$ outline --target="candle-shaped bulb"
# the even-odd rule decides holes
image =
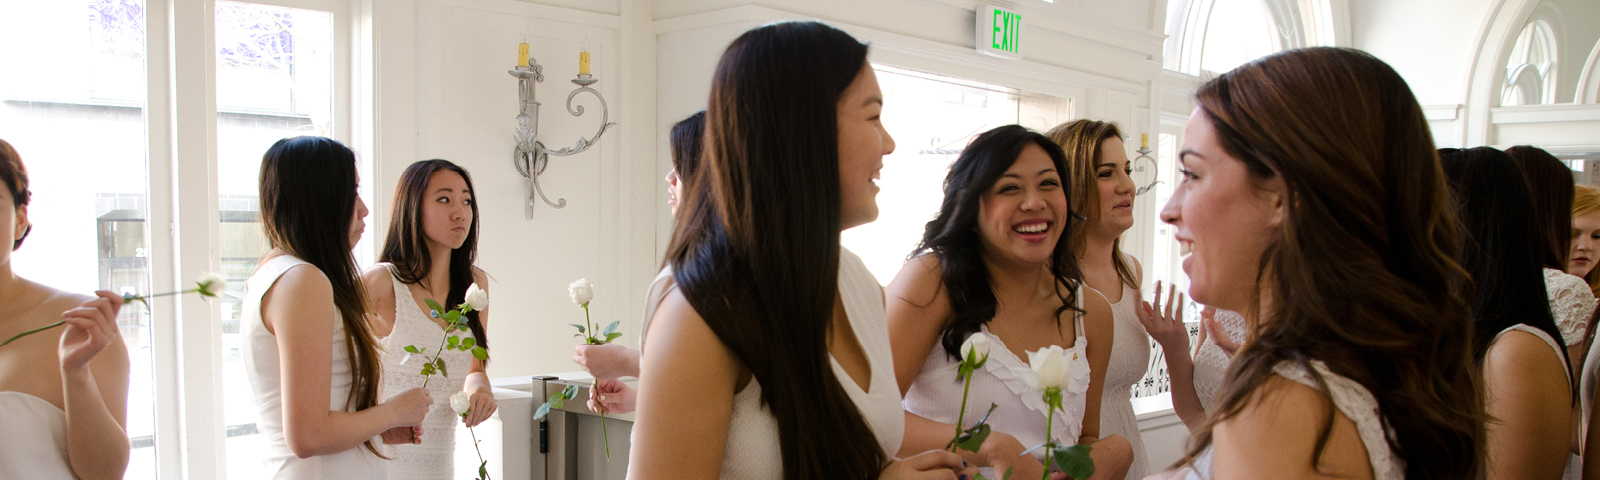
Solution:
[[[525,67],[529,66],[529,44],[525,42],[519,44],[518,51],[518,66]]]
[[[1141,135],[1141,149],[1148,149],[1148,135],[1149,134],[1145,133]]]
[[[580,51],[579,62],[579,75],[586,75],[590,74],[590,53],[585,50]]]

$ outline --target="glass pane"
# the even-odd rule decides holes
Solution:
[[[21,75],[0,75],[0,136],[17,147],[29,172],[32,195],[28,218],[34,227],[23,245],[11,258],[15,274],[63,290],[82,294],[102,289],[117,292],[150,292],[147,250],[147,141],[143,110],[146,97],[144,0],[81,0],[77,1],[7,2],[0,4],[0,63]],[[136,304],[124,307],[118,320],[130,357],[131,372],[126,430],[133,447],[127,479],[155,479],[152,349],[151,343],[151,312]]]
[[[261,479],[261,453],[266,443],[256,429],[256,410],[240,353],[240,311],[244,285],[268,247],[258,220],[258,179],[261,157],[268,147],[282,138],[303,135],[331,136],[333,115],[334,17],[328,12],[229,2],[216,2],[218,139],[219,241],[222,273],[229,281],[221,302],[224,412],[228,479]]]
[[[949,166],[973,137],[987,130],[1003,125],[1017,123],[1042,131],[1066,120],[1070,113],[1070,100],[992,85],[878,65],[874,65],[885,100],[882,121],[897,145],[894,153],[885,157],[877,198],[880,214],[877,221],[843,232],[841,244],[861,257],[881,284],[888,284],[899,271],[907,256],[920,240],[926,223],[937,214],[943,197],[942,185]]]
[[[1275,52],[1277,43],[1273,38],[1274,30],[1271,26],[1273,21],[1262,0],[1216,0],[1211,11],[1202,50],[1201,66],[1203,70],[1221,73],[1229,71],[1245,63]]]

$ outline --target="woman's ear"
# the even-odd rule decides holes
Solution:
[[[1281,176],[1277,176],[1262,183],[1261,194],[1266,202],[1266,206],[1271,209],[1267,224],[1274,228],[1279,228],[1287,217],[1288,206],[1286,185]]]
[[[31,230],[31,225],[28,221],[27,216],[27,205],[17,207],[14,217],[13,234],[14,241],[13,250],[20,246],[23,241]]]

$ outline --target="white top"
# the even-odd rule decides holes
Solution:
[[[1012,369],[1026,369],[1030,366],[1006,347],[1005,343],[984,325],[972,335],[990,336],[990,360],[972,375],[964,422],[968,428],[986,413],[990,404],[998,405],[987,421],[993,430],[1010,434],[1026,447],[1045,443],[1044,428],[1049,410],[1041,391],[1028,387]],[[941,345],[935,345],[908,391],[904,401],[904,410],[932,420],[949,424],[957,423],[965,383],[957,381],[959,359],[953,358]],[[1065,349],[1069,357],[1069,383],[1063,387],[1062,411],[1055,413],[1050,435],[1061,446],[1075,445],[1081,434],[1090,377],[1082,315],[1075,313],[1073,322],[1076,338],[1072,347]],[[1032,452],[1039,461],[1044,461],[1044,448]],[[999,478],[989,469],[982,469],[986,477]],[[1083,292],[1079,289],[1080,307]]]
[[[1330,390],[1329,394],[1335,407],[1356,424],[1358,434],[1367,452],[1375,480],[1401,480],[1405,478],[1404,460],[1399,458],[1390,450],[1387,435],[1392,433],[1382,415],[1375,397],[1359,383],[1331,372],[1321,360],[1310,360],[1311,365],[1324,379]],[[1320,389],[1309,371],[1297,363],[1286,361],[1275,366],[1274,373],[1285,378],[1301,383],[1314,389]],[[1184,480],[1203,480],[1213,478],[1213,445],[1206,448],[1194,461],[1193,466],[1185,473]]]
[[[0,479],[76,479],[68,461],[65,426],[65,413],[53,404],[30,394],[12,391],[0,391],[0,433],[0,469]]]
[[[1151,339],[1138,319],[1137,310],[1142,299],[1139,290],[1122,283],[1122,295],[1118,302],[1111,304],[1115,328],[1110,357],[1106,372],[1100,412],[1100,437],[1120,435],[1129,441],[1133,448],[1133,460],[1125,478],[1140,479],[1146,477],[1147,459],[1138,422],[1131,403],[1132,394],[1131,387],[1141,381],[1148,371],[1151,347]],[[1092,288],[1087,290],[1100,293]]]
[[[1208,412],[1212,412],[1217,407],[1216,397],[1230,363],[1228,355],[1208,336],[1207,342],[1202,344],[1194,360],[1193,384],[1202,407]],[[1223,329],[1233,343],[1240,345],[1244,344],[1246,326],[1244,318],[1235,311],[1217,309],[1213,318]]]
[[[1583,335],[1595,310],[1597,300],[1590,287],[1584,279],[1555,269],[1544,268],[1547,295],[1553,317],[1562,336],[1564,345],[1575,345],[1583,341]]]
[[[301,459],[290,450],[285,439],[279,349],[275,335],[267,330],[261,315],[261,299],[283,273],[296,266],[310,264],[292,256],[282,255],[262,263],[246,284],[241,323],[243,338],[242,356],[258,413],[258,429],[266,440],[263,462],[266,476],[275,480],[302,480],[387,479],[388,464],[361,445],[338,453]],[[332,319],[334,330],[329,342],[332,356],[329,411],[348,411],[346,405],[353,379],[351,367],[346,351],[342,318],[336,309]],[[374,445],[381,445],[381,437],[373,437]]]
[[[455,477],[453,466],[456,431],[461,419],[452,409],[448,400],[450,396],[462,390],[471,366],[471,353],[455,350],[445,350],[441,357],[445,362],[449,375],[434,374],[427,385],[430,396],[435,400],[423,422],[422,444],[396,444],[389,478],[423,480]],[[379,397],[386,399],[410,389],[423,387],[424,379],[419,372],[428,355],[436,353],[445,335],[443,329],[418,307],[408,287],[394,276],[393,266],[388,263],[379,263],[390,270],[395,300],[394,325],[390,335],[381,339],[384,350],[380,359],[384,371]],[[409,344],[423,350],[426,355],[410,355],[404,349]],[[469,329],[451,333],[460,339],[473,338]]]

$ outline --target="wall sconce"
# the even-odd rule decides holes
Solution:
[[[514,155],[513,162],[519,174],[524,177],[525,219],[532,219],[535,205],[535,197],[555,209],[565,208],[567,201],[559,197],[556,202],[551,202],[543,191],[538,178],[547,168],[550,156],[568,156],[583,152],[593,146],[606,131],[618,123],[609,122],[608,107],[601,93],[589,87],[599,81],[589,73],[590,54],[585,50],[580,52],[580,72],[571,82],[579,86],[568,95],[566,103],[567,111],[574,116],[582,116],[585,111],[584,106],[574,106],[573,101],[579,93],[590,93],[599,100],[602,110],[602,123],[592,138],[579,138],[573,147],[554,149],[547,148],[538,137],[538,117],[540,105],[535,96],[535,84],[544,80],[542,66],[529,56],[529,44],[520,43],[518,65],[507,73],[518,79],[519,88],[520,114],[516,117],[518,125],[514,132],[517,144]]]
[[[1140,187],[1136,190],[1136,196],[1144,194],[1153,189],[1156,185],[1160,183],[1159,170],[1159,165],[1157,161],[1149,155],[1152,151],[1148,146],[1148,134],[1141,134],[1141,146],[1136,152],[1141,154],[1129,163],[1137,163],[1141,160],[1148,161],[1148,169],[1150,170],[1152,181],[1147,185]],[[1141,173],[1147,171],[1147,166],[1142,164],[1132,169],[1136,172]]]

